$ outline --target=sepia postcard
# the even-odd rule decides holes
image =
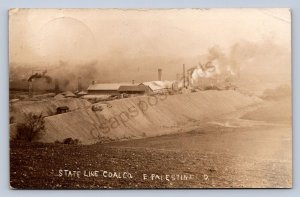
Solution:
[[[9,10],[9,64],[10,184],[11,189],[111,189],[182,188],[292,188],[292,159],[291,36],[291,9],[284,8],[187,9],[15,9]]]

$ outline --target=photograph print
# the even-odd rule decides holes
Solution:
[[[292,159],[291,22],[291,10],[287,8],[181,9],[14,9],[9,9],[9,117],[10,189],[143,189],[158,188],[162,189],[191,188],[292,188]]]

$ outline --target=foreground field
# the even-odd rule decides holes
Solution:
[[[291,141],[290,128],[280,125],[275,126],[261,125],[250,128],[242,128],[226,127],[214,124],[208,124],[195,130],[185,133],[158,137],[105,144],[85,145],[37,144],[15,142],[11,142],[11,187],[16,188],[45,188],[49,189],[54,188],[169,188],[177,187],[182,188],[220,187],[224,188],[233,187],[291,187],[292,181],[291,164]],[[60,173],[60,170],[67,170],[76,171],[76,175],[69,173]],[[90,177],[95,175],[95,170],[98,176]]]

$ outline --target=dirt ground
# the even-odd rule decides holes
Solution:
[[[240,119],[242,113],[236,113],[211,122],[199,124],[198,128],[183,133],[142,139],[102,144],[84,145],[45,144],[39,143],[11,142],[10,160],[11,170],[11,187],[25,189],[55,189],[66,188],[70,189],[83,188],[89,189],[108,188],[263,188],[267,187],[276,188],[290,188],[292,184],[292,135],[290,122],[282,121],[269,121]],[[259,112],[265,107],[259,107],[255,110]],[[254,109],[251,109],[251,114],[255,113]]]

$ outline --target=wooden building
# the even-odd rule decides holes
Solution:
[[[151,90],[148,86],[140,85],[122,85],[124,86],[120,86],[119,90],[118,90],[120,94],[136,94],[141,95],[148,94]]]

